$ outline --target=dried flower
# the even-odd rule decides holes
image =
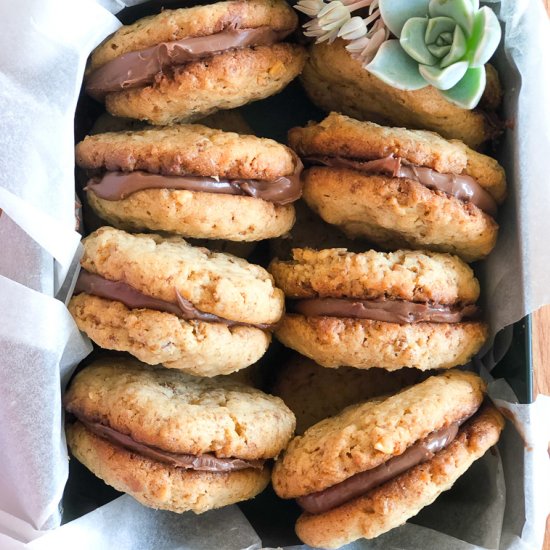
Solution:
[[[299,2],[294,6],[296,10],[301,12],[310,17],[315,18],[319,12],[325,5],[324,0],[299,0]]]
[[[378,8],[379,0],[333,0],[327,3],[322,0],[299,0],[295,8],[313,19],[303,25],[305,36],[315,38],[317,43],[328,41],[330,44],[338,37],[355,44],[350,51],[355,51],[361,60],[372,59],[375,53],[375,45],[379,46],[388,36],[387,32],[377,32],[386,28],[380,18],[380,12]],[[357,16],[352,17],[351,13],[363,8],[369,8],[368,17],[364,18]],[[367,37],[360,47],[356,41]],[[371,29],[368,27],[373,24]]]
[[[353,58],[357,60],[365,67],[372,61],[381,45],[389,38],[389,31],[381,19],[378,19],[367,33],[363,36],[353,40],[346,46],[346,50],[351,54]]]

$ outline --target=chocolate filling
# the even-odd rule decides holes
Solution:
[[[283,40],[293,29],[276,31],[267,26],[249,29],[238,29],[233,26],[222,31],[208,36],[195,37],[169,42],[164,42],[146,49],[126,53],[106,63],[91,73],[87,80],[86,91],[89,95],[97,99],[101,99],[108,93],[115,92],[147,85],[153,82],[158,74],[170,67],[181,65],[215,55],[228,50],[265,45],[270,45]]]
[[[401,455],[394,457],[377,467],[354,475],[339,483],[322,491],[299,497],[296,502],[307,512],[314,514],[322,513],[341,505],[348,501],[363,495],[372,489],[398,476],[413,467],[429,460],[438,452],[451,443],[457,435],[460,424],[460,421],[445,428],[434,432],[421,441],[414,444],[404,451]]]
[[[465,319],[473,319],[479,316],[479,309],[476,305],[454,306],[449,306],[438,304],[418,303],[402,300],[381,299],[377,300],[367,300],[340,298],[315,298],[298,300],[289,305],[289,310],[308,317],[323,316],[364,319],[401,324],[423,322],[446,323],[457,323]]]
[[[497,217],[497,204],[493,197],[478,183],[471,176],[448,173],[442,174],[432,169],[412,164],[401,158],[391,154],[385,158],[372,160],[359,160],[336,156],[312,156],[305,158],[309,162],[337,168],[348,168],[369,174],[384,174],[396,178],[405,178],[413,180],[433,190],[441,191],[464,202],[470,202],[492,217]]]
[[[101,276],[81,269],[74,291],[75,294],[84,293],[93,295],[103,298],[121,302],[131,309],[140,309],[145,308],[174,314],[185,320],[197,320],[206,322],[221,323],[231,326],[251,326],[265,330],[271,330],[274,325],[262,324],[251,324],[225,319],[209,313],[202,312],[196,308],[176,290],[177,303],[170,302],[145,295],[125,282],[108,280]]]
[[[132,194],[142,190],[151,189],[170,189],[248,196],[271,202],[278,205],[284,205],[294,202],[300,198],[302,193],[302,185],[300,177],[303,166],[300,160],[296,158],[296,168],[292,174],[279,177],[273,181],[249,179],[233,180],[188,175],[180,176],[153,174],[139,170],[127,173],[118,171],[109,171],[100,177],[92,178],[88,183],[86,189],[95,193],[99,198],[110,201],[121,200]]]
[[[237,458],[219,458],[214,455],[207,453],[200,455],[183,454],[170,452],[135,441],[133,438],[100,423],[86,420],[75,415],[89,431],[113,444],[150,459],[168,464],[175,467],[199,471],[220,472],[228,472],[250,468],[259,469],[263,467],[263,460],[245,460]]]

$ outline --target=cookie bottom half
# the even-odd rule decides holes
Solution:
[[[106,98],[106,108],[112,115],[148,121],[156,126],[194,120],[208,115],[222,109],[231,109],[278,93],[300,73],[305,62],[306,54],[302,46],[284,43],[279,43],[269,46],[261,46],[228,51],[206,59],[187,64],[163,75],[153,85],[110,94]]]
[[[487,405],[462,427],[454,441],[429,461],[412,468],[403,474],[360,497],[321,514],[302,514],[296,523],[296,533],[302,541],[311,546],[330,549],[337,548],[360,538],[372,539],[404,523],[426,506],[432,503],[442,492],[448,490],[465,471],[491,447],[497,442],[504,425],[504,420],[498,411],[491,405]]]
[[[444,369],[464,364],[480,349],[487,337],[487,326],[481,322],[441,323],[428,323],[398,324],[360,319],[327,317],[307,317],[296,314],[286,314],[274,335],[285,345],[312,359],[322,366],[332,368],[347,366],[366,369],[376,367],[395,370],[405,367],[413,367],[421,370]]]
[[[89,431],[83,424],[77,422],[66,427],[67,440],[73,456],[109,485],[120,491],[127,493],[145,506],[181,513],[188,511],[201,513],[252,498],[264,490],[268,483],[270,475],[269,468],[265,466],[261,469],[247,469],[223,473],[189,470],[172,466],[152,460],[113,444]]]
[[[225,239],[233,241],[256,241],[280,236],[286,233],[292,228],[295,218],[294,207],[290,205],[279,206],[267,201],[255,198],[193,191],[160,189],[151,189],[137,192],[122,200],[112,201],[101,199],[92,192],[88,192],[89,203],[99,216],[117,228],[132,231],[150,230],[168,232],[186,237],[210,239]]]
[[[365,175],[353,170],[315,167],[306,171],[304,177],[304,197],[310,207],[318,213],[326,222],[339,226],[349,238],[362,237],[388,248],[416,248],[456,254],[468,262],[479,260],[488,255],[495,245],[499,227],[492,218],[475,206],[440,192],[433,191],[415,181],[375,175]]]
[[[81,331],[85,332],[96,344],[106,349],[128,352],[149,365],[161,364],[168,368],[178,369],[193,375],[210,377],[222,374],[228,374],[246,367],[256,362],[266,351],[271,339],[270,334],[253,326],[228,326],[224,324],[180,319],[174,314],[146,309],[130,309],[120,302],[109,300],[86,294],[79,294],[71,299],[69,309]]]

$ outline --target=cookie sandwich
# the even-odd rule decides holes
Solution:
[[[234,0],[173,10],[164,10],[159,14],[141,19],[133,24],[124,26],[107,39],[92,53],[85,82],[87,93],[97,99],[105,101],[107,111],[116,116],[145,120],[153,124],[162,125],[200,118],[220,109],[229,109],[270,96],[280,91],[302,71],[306,56],[304,48],[284,41],[297,26],[297,15],[284,0]]]
[[[338,414],[347,406],[373,398],[394,393],[401,389],[427,377],[427,373],[414,369],[403,369],[392,371],[376,368],[366,370],[349,367],[330,369],[322,367],[306,357],[293,353],[277,370],[276,378],[271,392],[280,397],[296,416],[296,434],[301,435],[310,427],[323,419]]]
[[[404,248],[428,249],[456,254],[468,262],[485,258],[494,247],[498,235],[497,212],[506,195],[505,172],[496,160],[475,151],[458,141],[448,141],[433,132],[385,127],[369,122],[362,122],[332,112],[326,119],[303,128],[293,128],[289,134],[289,142],[309,167],[304,173],[304,199],[328,223],[338,225],[350,238],[363,237],[387,249]]]
[[[484,402],[485,384],[476,374],[452,370],[426,380],[385,399],[369,401],[349,407],[338,415],[322,421],[291,441],[283,457],[276,462],[272,478],[274,489],[281,498],[295,498],[304,511],[296,522],[296,533],[301,540],[312,547],[334,549],[361,538],[372,539],[404,523],[433,501],[444,491],[448,490],[469,467],[497,442],[505,420],[494,406]]]
[[[475,303],[479,295],[479,284],[470,267],[456,256],[439,253],[401,250],[390,253],[371,251],[356,254],[343,249],[293,249],[293,259],[289,261],[273,260],[269,268],[277,284],[287,296],[287,312],[275,332],[277,338],[285,345],[325,367],[347,366],[361,368],[381,367],[390,370],[411,367],[423,370],[449,368],[466,363],[481,347],[487,336],[487,325],[479,319],[480,312]]]
[[[309,49],[309,56],[301,77],[302,83],[311,101],[326,111],[338,111],[360,120],[367,120],[381,124],[431,130],[448,139],[459,139],[476,150],[486,142],[497,137],[503,131],[503,125],[495,113],[501,104],[502,92],[498,74],[492,65],[486,65],[486,88],[476,109],[465,109],[444,98],[434,86],[413,90],[401,90],[385,82],[364,68],[361,61],[351,56],[345,41],[338,39],[330,44],[326,42],[312,45]]]
[[[285,234],[294,224],[295,212],[292,203],[300,197],[302,188],[300,176],[302,165],[298,157],[287,147],[272,140],[213,129],[200,125],[175,125],[167,128],[153,128],[130,132],[108,132],[87,137],[76,146],[76,163],[87,172],[90,178],[86,186],[88,202],[98,215],[112,225],[122,229],[162,231],[189,237],[238,241],[256,241]]]
[[[67,441],[73,456],[109,485],[130,495],[146,506],[177,512],[191,511],[200,513],[254,497],[268,485],[270,474],[269,460],[277,456],[292,436],[295,421],[292,413],[280,399],[235,382],[199,378],[166,369],[151,368],[135,360],[114,358],[97,361],[76,375],[64,397],[64,405],[71,418],[66,427]]]
[[[230,255],[191,246],[180,238],[163,238],[154,234],[132,234],[104,226],[83,240],[84,252],[81,262],[81,270],[69,308],[79,328],[97,344],[106,349],[128,352],[145,363],[179,369],[198,376],[213,376],[233,372],[252,364],[264,354],[270,342],[272,329],[282,315],[284,306],[283,293],[274,286],[272,277],[262,268]]]

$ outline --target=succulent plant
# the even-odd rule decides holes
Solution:
[[[480,100],[486,85],[485,64],[490,58],[500,42],[501,30],[496,15],[487,7],[479,8],[479,0],[379,0],[379,9],[384,23],[397,38],[385,41],[378,50],[373,60],[366,66],[367,70],[393,87],[404,90],[415,90],[431,85],[438,89],[443,96],[456,105],[468,109],[474,108]]]

